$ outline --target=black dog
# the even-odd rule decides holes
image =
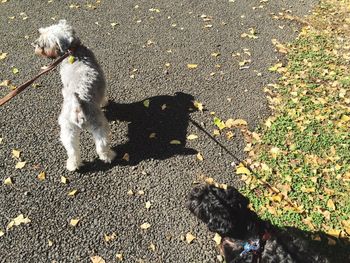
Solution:
[[[289,263],[294,262],[317,263],[329,262],[329,260],[323,256],[314,252],[308,242],[301,236],[292,234],[293,231],[276,227],[272,225],[268,222],[260,219],[256,214],[248,208],[249,200],[241,194],[235,188],[230,187],[226,190],[210,185],[201,185],[194,188],[190,193],[188,199],[187,206],[191,212],[208,225],[209,231],[216,232],[222,236],[221,246],[221,251],[224,256],[227,263],[244,262],[260,262]]]

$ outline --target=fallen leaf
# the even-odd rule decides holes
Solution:
[[[149,201],[148,200],[145,204],[146,209],[149,209],[151,206],[151,202]]]
[[[250,175],[251,173],[249,169],[247,168],[241,163],[237,168],[236,170],[236,174],[243,174]]]
[[[13,157],[19,158],[20,156],[21,151],[13,149],[12,152]]]
[[[61,177],[61,183],[66,184],[68,183],[68,179],[66,177],[62,176]]]
[[[193,140],[198,138],[198,136],[194,134],[190,134],[187,138],[189,140]]]
[[[193,103],[195,108],[196,108],[200,111],[203,112],[203,104],[197,101],[194,101]]]
[[[21,169],[25,166],[26,162],[27,161],[21,161],[17,163],[15,167],[15,169]]]
[[[7,226],[7,230],[11,229],[13,226],[17,226],[21,224],[27,224],[31,222],[31,221],[28,217],[24,217],[23,214],[21,214],[12,220],[10,222]]]
[[[182,143],[178,140],[172,140],[171,139],[170,144],[176,145],[180,145]]]
[[[149,136],[150,139],[152,139],[156,138],[156,133],[151,133]]]
[[[152,243],[151,243],[148,248],[153,251],[157,250],[156,249],[155,245]]]
[[[5,234],[0,228],[0,237],[4,236]]]
[[[115,23],[110,23],[112,27],[114,27],[119,24],[117,23],[113,22]]]
[[[162,110],[165,110],[167,107],[166,103],[165,105],[164,103],[161,107]]]
[[[125,153],[122,158],[124,160],[128,162],[129,162],[130,158],[129,154],[127,153]]]
[[[8,53],[0,53],[0,60],[1,60],[5,59]]]
[[[231,128],[235,126],[241,126],[239,125],[246,126],[247,124],[247,122],[245,120],[241,119],[235,119],[237,120],[232,119],[228,119],[225,123],[225,124],[227,128]]]
[[[78,190],[76,189],[73,190],[68,193],[68,196],[75,196]]]
[[[39,181],[42,181],[46,179],[46,174],[44,171],[40,173],[39,174],[37,177]]]
[[[131,190],[130,189],[127,193],[127,195],[131,196],[134,195],[134,192]]]
[[[220,245],[221,243],[222,237],[217,233],[215,233],[215,235],[213,239],[214,242],[215,240],[216,245]]]
[[[113,233],[109,235],[105,234],[104,233],[104,238],[105,242],[107,242],[115,240],[117,236],[115,232],[113,232]]]
[[[3,185],[9,185],[13,184],[11,177],[9,177],[5,179],[3,183],[5,184]]]
[[[195,239],[197,238],[194,236],[189,232],[186,234],[186,242],[189,244]]]
[[[196,156],[197,159],[201,161],[203,161],[204,158],[203,157],[201,153],[199,151]]]
[[[142,190],[139,190],[137,193],[140,195],[144,195],[146,193]]]
[[[53,246],[53,241],[49,240],[48,241],[48,246],[51,247]]]
[[[140,227],[141,229],[146,230],[151,227],[151,224],[147,223],[143,223]]]
[[[226,126],[224,122],[217,117],[214,117],[214,121],[213,119],[215,125],[221,130],[225,128]]]
[[[98,256],[94,256],[90,257],[90,258],[92,262],[93,263],[105,263],[105,261],[102,257]]]
[[[123,254],[122,253],[118,253],[117,255],[116,253],[116,259],[119,261],[123,261]]]
[[[282,67],[283,64],[282,63],[279,63],[275,64],[276,65],[270,67],[268,70],[272,72],[274,72],[278,70],[278,69]]]
[[[12,70],[13,75],[14,74],[18,74],[19,72],[19,70],[17,68],[13,67]]]
[[[215,52],[210,54],[212,55],[210,56],[217,57],[221,55],[222,54]]]
[[[75,61],[75,57],[72,55],[71,54],[68,58],[68,60],[69,64],[73,64]]]
[[[11,84],[11,81],[9,80],[3,80],[5,81],[0,82],[0,86],[7,87]]]
[[[71,219],[70,221],[70,225],[74,227],[77,226],[78,222],[79,224],[80,219]]]
[[[198,64],[187,64],[188,69],[196,69],[198,66]]]
[[[148,99],[146,100],[144,100],[143,103],[144,107],[149,108],[150,102]]]
[[[336,209],[334,208],[336,208],[334,203],[332,199],[329,199],[327,202],[327,207],[332,211]]]

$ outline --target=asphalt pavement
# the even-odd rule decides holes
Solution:
[[[273,19],[274,15],[283,12],[303,16],[318,2],[314,0],[264,0],[172,1],[168,0],[124,1],[9,0],[0,2],[0,53],[7,53],[6,58],[0,60],[0,82],[11,79],[14,86],[27,80],[49,61],[35,56],[30,43],[36,40],[38,28],[66,19],[73,25],[82,42],[93,50],[106,74],[110,104],[105,111],[112,130],[112,145],[118,154],[117,159],[109,166],[98,161],[91,136],[84,132],[82,136],[82,157],[86,163],[79,171],[72,173],[65,169],[66,154],[59,140],[59,127],[57,121],[62,101],[60,77],[57,70],[41,78],[35,87],[29,88],[0,109],[0,181],[11,178],[12,184],[1,183],[0,188],[0,238],[0,262],[12,263],[33,262],[91,262],[91,256],[99,256],[107,262],[117,262],[116,254],[122,254],[123,262],[218,262],[213,234],[185,208],[186,195],[192,187],[204,177],[211,177],[221,183],[239,185],[239,177],[234,173],[233,164],[244,158],[244,142],[238,131],[230,141],[224,134],[216,137],[232,154],[227,154],[204,130],[213,135],[213,114],[224,120],[230,118],[246,120],[253,131],[270,113],[263,87],[277,80],[278,76],[268,72],[268,68],[284,57],[275,52],[271,39],[277,39],[281,42],[289,41],[296,37],[301,26],[292,21]],[[31,221],[7,229],[10,222],[21,213]],[[197,100],[205,105],[206,112],[193,111],[192,100]],[[184,238],[189,232],[196,237],[189,245]],[[0,87],[0,97],[11,90],[7,87]],[[18,160],[26,162],[23,168],[15,169]],[[13,149],[20,150],[20,158],[13,157]],[[76,226],[70,226],[71,219],[80,219]],[[196,134],[198,139],[186,140],[189,134]],[[44,181],[37,178],[42,171],[46,174]],[[189,69],[187,64],[195,64],[197,68]],[[203,157],[202,162],[196,156],[199,151]],[[150,224],[148,229],[141,228],[144,223]],[[14,67],[20,72],[14,74]]]

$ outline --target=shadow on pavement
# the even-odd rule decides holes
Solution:
[[[174,96],[166,95],[151,97],[141,101],[128,104],[120,104],[110,100],[105,113],[108,121],[123,121],[128,122],[128,140],[125,144],[119,145],[113,148],[116,152],[117,156],[113,163],[108,165],[98,160],[90,163],[85,163],[80,172],[86,172],[94,170],[106,170],[116,165],[135,165],[144,160],[151,159],[163,160],[176,155],[192,155],[198,152],[193,149],[185,147],[186,143],[187,128],[189,123],[189,115],[196,110],[193,107],[193,96],[185,93],[177,92]],[[128,153],[128,157],[124,156]]]

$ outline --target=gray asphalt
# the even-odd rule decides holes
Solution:
[[[0,185],[0,229],[6,233],[0,237],[0,262],[12,263],[23,262],[91,262],[90,257],[98,254],[108,262],[117,262],[115,255],[122,252],[125,262],[218,262],[213,235],[185,209],[186,196],[195,181],[200,181],[201,176],[212,177],[219,182],[237,185],[239,181],[231,165],[235,160],[191,122],[190,117],[211,134],[214,128],[211,111],[222,119],[239,118],[246,119],[251,130],[256,127],[271,113],[262,87],[278,78],[266,69],[282,57],[274,51],[271,39],[275,38],[282,42],[292,40],[297,34],[299,26],[291,21],[273,20],[271,14],[290,9],[294,15],[305,15],[316,4],[316,0],[292,1],[275,0],[263,1],[254,0],[218,1],[113,1],[102,0],[93,11],[82,0],[79,8],[70,8],[71,1],[20,1],[10,0],[0,4],[0,51],[8,53],[7,59],[0,60],[0,82],[10,78],[16,86],[28,79],[49,61],[36,57],[30,44],[37,36],[37,28],[51,24],[62,18],[67,19],[75,28],[82,41],[94,51],[105,72],[111,104],[106,111],[113,132],[112,143],[118,154],[118,159],[111,165],[107,166],[98,161],[91,138],[88,134],[83,133],[82,156],[86,163],[80,171],[72,173],[65,170],[65,152],[59,141],[58,117],[62,100],[60,79],[57,70],[41,78],[38,87],[28,89],[0,109],[0,139],[0,181],[12,177],[13,185]],[[244,159],[244,143],[238,132],[230,142],[223,135],[219,139],[237,159]],[[251,57],[245,54],[244,59],[250,59],[249,68],[239,69],[239,60],[231,55],[238,52],[242,54],[244,48],[250,49]],[[31,222],[5,230],[10,221],[21,213],[30,218]],[[202,113],[189,110],[192,98],[202,102],[209,111]],[[27,162],[23,169],[15,169],[17,160],[11,156],[13,148],[21,151],[21,159]],[[257,39],[242,38],[240,34],[247,32],[250,27],[257,31]],[[189,231],[197,238],[190,244],[182,239]],[[81,218],[76,228],[68,225],[71,218]],[[187,134],[196,134],[200,138],[186,142]],[[46,172],[46,179],[40,182],[36,176],[42,171]],[[106,242],[103,235],[117,234],[114,240]],[[139,228],[145,221],[152,225],[147,231]],[[183,145],[169,145],[169,140],[179,139]],[[196,150],[203,154],[204,159],[201,163],[196,158]],[[73,189],[79,190],[74,198],[66,194]],[[153,131],[158,136],[151,143],[148,137]],[[149,109],[142,106],[145,99],[151,100]],[[60,183],[61,175],[69,179],[69,184]],[[1,97],[10,90],[5,87],[0,87]],[[129,163],[121,159],[126,152],[130,155]],[[199,65],[191,71],[186,67],[190,63]],[[10,67],[17,67],[20,72],[14,76]],[[152,202],[149,209],[144,208],[147,201]],[[214,52],[221,53],[217,58],[210,55]],[[156,250],[148,249],[152,242]],[[168,109],[159,110],[164,103]],[[130,189],[135,195],[127,195]],[[118,23],[113,28],[110,23]]]

